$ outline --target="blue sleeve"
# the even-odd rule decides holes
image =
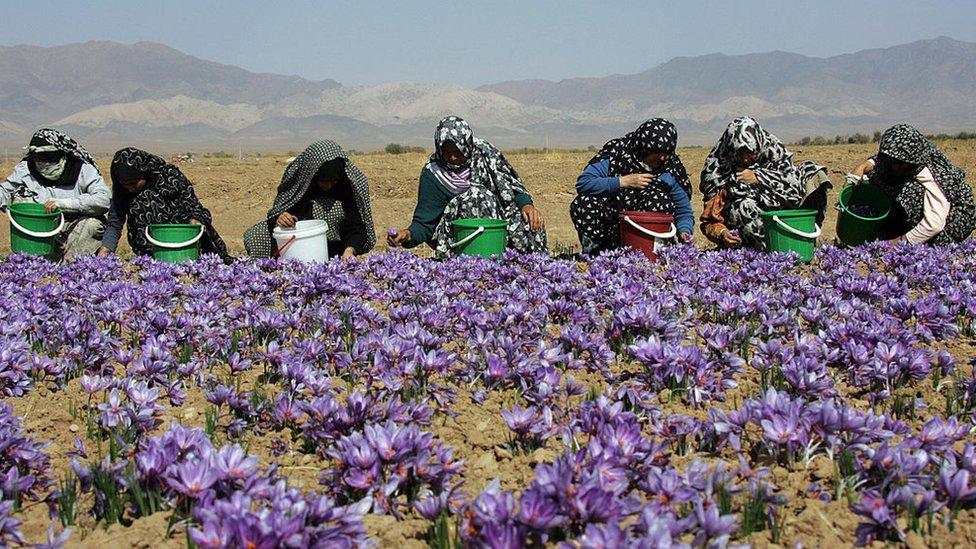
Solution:
[[[533,204],[533,201],[531,197],[528,193],[519,193],[514,196],[514,200],[518,208],[522,209],[521,208],[529,204]]]
[[[579,195],[610,195],[616,193],[620,190],[620,183],[618,177],[611,177],[609,174],[609,160],[601,160],[603,161],[588,165],[580,175],[577,180],[576,188]]]
[[[695,221],[690,199],[687,193],[679,184],[676,179],[672,174],[665,172],[660,175],[659,179],[668,185],[671,198],[675,208],[675,225],[680,233],[685,232],[693,235]]]

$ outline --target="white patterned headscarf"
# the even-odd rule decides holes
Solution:
[[[479,185],[493,192],[504,201],[514,201],[515,194],[528,193],[516,171],[497,148],[487,141],[473,136],[473,132],[467,122],[456,116],[448,116],[440,121],[434,133],[435,151],[429,159],[428,167],[435,166],[431,171],[437,176],[437,171],[445,172],[462,173],[467,170],[468,185]],[[452,142],[467,159],[465,163],[458,165],[449,164],[440,151],[446,142]]]
[[[701,175],[700,189],[704,200],[708,201],[724,187],[728,190],[730,197],[750,196],[766,206],[786,208],[795,206],[802,200],[804,193],[803,181],[806,171],[821,168],[812,164],[801,173],[793,163],[793,156],[779,139],[762,128],[756,120],[750,117],[741,117],[732,121],[706,159]],[[751,168],[756,176],[758,184],[743,183],[737,180],[736,153],[742,150],[752,151],[757,156]]]
[[[74,184],[77,179],[83,164],[89,164],[100,174],[97,165],[87,150],[70,137],[60,131],[49,128],[42,128],[34,133],[28,145],[27,152],[23,159],[27,163],[29,172],[39,182],[61,186]],[[63,156],[56,166],[45,166],[37,160],[39,153],[60,152]]]

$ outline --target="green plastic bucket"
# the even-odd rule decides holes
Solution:
[[[454,252],[464,255],[472,255],[484,257],[500,256],[504,254],[507,237],[507,221],[503,220],[483,218],[472,218],[453,221],[452,226],[455,240],[450,245]]]
[[[820,228],[816,226],[817,210],[780,210],[761,213],[765,229],[767,250],[773,252],[796,252],[803,262],[810,262],[813,258],[816,240],[821,234]]]
[[[837,237],[840,242],[849,246],[856,246],[869,241],[877,240],[880,236],[891,210],[891,201],[887,194],[879,187],[865,183],[855,185],[848,185],[841,190],[838,201],[840,212],[836,226]],[[866,207],[871,209],[873,215],[864,215],[865,212],[858,213],[854,211],[860,207]]]
[[[146,240],[154,246],[153,255],[154,259],[165,262],[177,263],[199,259],[199,241],[205,231],[203,225],[191,224],[153,224],[145,229]]]
[[[62,231],[65,222],[64,217],[59,209],[51,213],[46,213],[44,205],[36,203],[13,203],[8,208],[7,215],[10,222],[10,241],[11,251],[15,253],[22,253],[53,258],[55,236]]]

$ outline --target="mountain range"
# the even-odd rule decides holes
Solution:
[[[63,129],[94,150],[106,152],[124,144],[179,150],[294,149],[320,138],[334,138],[349,148],[372,149],[392,142],[429,147],[434,126],[440,117],[455,113],[469,120],[477,133],[504,147],[586,147],[631,130],[646,117],[665,116],[678,125],[682,144],[711,144],[731,118],[748,113],[787,141],[804,136],[872,132],[904,120],[932,133],[976,129],[976,44],[942,37],[821,59],[781,51],[743,55],[716,54],[676,58],[638,74],[569,79],[508,81],[472,89],[449,83],[396,82],[372,86],[345,86],[334,80],[311,81],[300,77],[257,73],[187,55],[164,45],[144,42],[129,45],[103,41],[53,47],[19,46],[0,47],[0,145],[23,146],[33,128],[50,125]]]

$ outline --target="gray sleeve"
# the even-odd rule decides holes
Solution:
[[[11,202],[11,198],[14,191],[13,187],[8,180],[4,180],[4,181],[0,186],[0,206],[8,206]]]
[[[82,168],[79,177],[81,181],[78,186],[79,195],[73,198],[57,200],[59,205],[65,212],[76,213],[88,216],[99,216],[108,211],[110,204],[110,191],[103,178],[94,167],[86,163]]]
[[[102,241],[102,246],[113,252],[117,249],[121,236],[121,232],[126,218],[127,204],[122,200],[113,197],[111,201],[107,222],[105,226]]]

